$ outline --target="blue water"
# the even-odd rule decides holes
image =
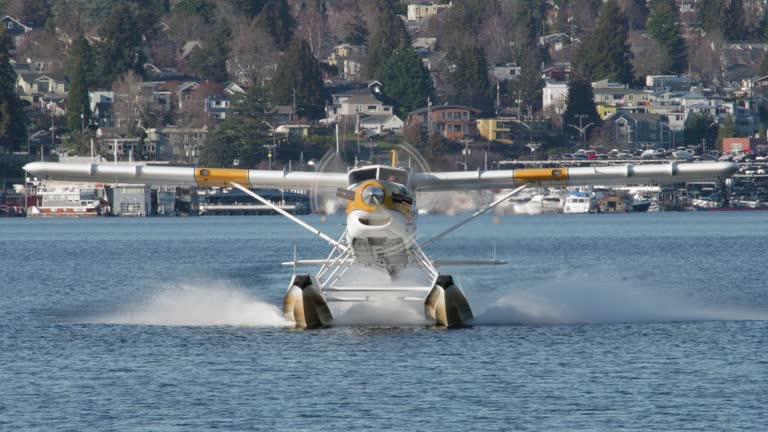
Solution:
[[[446,331],[397,324],[398,310],[393,311],[391,325],[347,326],[302,333],[285,328],[279,308],[291,271],[278,263],[291,259],[295,242],[301,259],[324,257],[328,250],[321,240],[277,217],[238,217],[62,220],[0,219],[0,430],[49,431],[332,430],[563,430],[756,430],[766,430],[768,395],[768,291],[765,278],[765,258],[768,251],[768,212],[732,214],[682,213],[607,215],[552,215],[482,218],[427,249],[430,256],[444,258],[489,258],[494,252],[511,263],[504,267],[443,269],[460,276],[480,323],[469,329]],[[430,216],[419,219],[423,239],[456,222],[459,218]],[[343,230],[341,218],[306,218],[336,237]]]

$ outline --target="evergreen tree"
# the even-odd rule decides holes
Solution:
[[[737,136],[732,115],[728,114],[723,122],[722,126],[718,128],[718,133],[716,142],[718,150],[722,150],[723,146],[722,146],[724,138],[732,138]]]
[[[632,54],[628,42],[628,23],[620,11],[616,0],[607,0],[602,7],[595,31],[586,38],[576,56],[576,70],[578,74],[594,81],[605,79],[626,84],[633,82]]]
[[[378,21],[377,19],[378,26],[376,30],[372,35],[369,43],[368,54],[367,72],[369,76],[376,76],[377,70],[381,65],[392,53],[396,49],[410,46],[410,39],[404,25],[403,21],[388,7],[386,3],[382,3],[379,8]]]
[[[742,40],[746,35],[745,31],[746,27],[744,12],[743,0],[731,0],[725,11],[724,22],[724,32],[727,39],[733,41]]]
[[[768,73],[768,54],[766,54],[761,62],[759,66],[759,72],[760,77],[765,77]]]
[[[26,140],[26,118],[20,100],[16,91],[16,74],[10,63],[10,51],[13,45],[12,39],[6,34],[4,29],[0,28],[0,147],[6,147],[12,150],[19,148],[20,144]]]
[[[104,23],[101,30],[102,40],[98,47],[99,59],[101,65],[100,82],[101,87],[110,87],[117,77],[130,70],[142,76],[144,75],[143,65],[145,58],[140,49],[142,42],[142,37],[150,31],[155,28],[156,16],[143,12],[135,13],[131,6],[126,3],[119,3],[112,8],[111,13]]]
[[[725,4],[723,0],[698,0],[696,7],[699,24],[702,30],[707,33],[723,33],[725,29],[725,23],[724,19],[725,13]]]
[[[485,114],[492,114],[492,88],[488,76],[488,67],[484,52],[481,48],[467,47],[461,48],[453,48],[446,54],[445,80],[446,84],[445,93],[448,102],[473,107],[479,109]]]
[[[631,29],[636,30],[644,29],[649,15],[649,10],[645,0],[621,0],[621,6],[622,12],[627,19]]]
[[[269,120],[268,113],[270,108],[267,99],[267,94],[264,88],[258,85],[250,86],[245,94],[237,95],[232,103],[230,113],[221,125],[211,133],[202,149],[201,159],[206,165],[218,167],[228,167],[232,166],[247,167],[254,167],[259,160],[264,160],[266,155],[262,146],[268,136],[269,128],[264,122]]]
[[[564,127],[569,129],[571,135],[582,134],[577,128],[585,128],[584,135],[588,137],[590,129],[586,129],[586,125],[593,124],[590,128],[600,126],[601,120],[594,104],[594,96],[592,86],[588,80],[580,79],[575,79],[569,82],[568,87],[567,105],[562,119]]]
[[[235,6],[237,10],[242,11],[250,17],[255,17],[259,15],[263,9],[268,0],[230,0]]]
[[[294,24],[293,18],[286,0],[269,0],[262,10],[257,18],[257,24],[262,28],[266,29],[268,33],[272,36],[274,43],[281,49],[286,49],[291,41]]]
[[[345,24],[345,30],[347,31],[347,35],[343,41],[352,45],[366,45],[368,41],[369,32],[365,21],[361,11],[357,2],[355,2],[350,21]]]
[[[709,149],[713,149],[718,135],[718,129],[714,123],[715,119],[709,114],[702,112],[690,114],[687,118],[685,124],[685,132],[684,136],[686,146],[693,147],[700,146],[704,143]]]
[[[652,4],[652,10],[647,23],[647,32],[659,45],[664,53],[664,57],[661,67],[661,73],[667,73],[679,74],[684,72],[687,66],[687,50],[685,41],[681,35],[678,12],[674,3],[670,0],[655,0]]]
[[[203,43],[203,47],[194,52],[190,58],[189,67],[203,78],[208,80],[222,82],[228,79],[227,69],[226,67],[229,54],[229,43],[231,36],[229,26],[222,19],[215,27],[215,29]]]
[[[94,50],[88,41],[84,36],[76,38],[68,52],[68,56],[65,65],[65,69],[70,77],[74,74],[74,69],[79,66],[82,75],[85,79],[85,84],[89,89],[97,87],[98,81],[96,76],[97,68]]]
[[[183,12],[188,15],[195,15],[201,17],[206,23],[210,23],[214,22],[215,6],[210,0],[181,0],[175,4],[173,8],[174,12],[179,11]],[[237,10],[248,10],[245,6],[240,6]]]
[[[434,99],[434,90],[429,72],[425,68],[418,54],[412,48],[401,48],[394,51],[392,55],[379,67],[375,79],[382,83],[384,94],[396,102],[398,113],[404,118],[407,113],[426,105],[428,96]]]
[[[521,74],[514,79],[508,81],[507,86],[506,93],[511,96],[514,100],[520,100],[520,107],[531,107],[534,111],[539,109],[541,105],[541,96],[544,83],[541,77],[541,53],[532,46],[525,49],[520,59]]]
[[[69,128],[73,131],[81,130],[83,123],[87,125],[90,119],[91,113],[88,94],[88,64],[92,63],[90,57],[90,47],[86,39],[82,36],[75,41],[70,51],[69,88],[67,103],[67,123]],[[85,145],[83,143],[85,137],[81,137],[81,144]]]
[[[272,84],[272,100],[275,105],[282,104],[289,104],[293,103],[294,91],[298,114],[313,119],[322,118],[326,101],[326,93],[323,83],[318,61],[314,57],[308,43],[301,38],[293,41],[278,65]]]

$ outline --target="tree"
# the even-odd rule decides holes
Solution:
[[[404,25],[403,21],[384,3],[379,6],[378,21],[377,19],[378,26],[373,33],[369,44],[368,53],[367,72],[369,76],[376,76],[377,70],[381,65],[392,53],[396,49],[410,46],[410,39]]]
[[[279,63],[274,77],[272,81],[272,99],[274,104],[292,104],[295,97],[298,112],[302,115],[312,119],[320,118],[323,114],[326,101],[326,94],[318,62],[312,54],[309,44],[304,39],[296,39],[291,44]]]
[[[181,0],[174,5],[173,10],[175,12],[181,12],[187,15],[197,16],[203,19],[207,23],[213,23],[214,20],[215,6],[210,0]]]
[[[718,127],[718,133],[716,141],[717,148],[722,151],[723,145],[723,139],[736,137],[737,133],[734,126],[734,122],[732,117],[729,113],[723,122],[722,126]]]
[[[515,100],[519,100],[518,107],[531,107],[532,111],[540,109],[541,103],[541,95],[544,83],[541,77],[540,56],[539,51],[532,47],[528,47],[520,59],[521,74],[515,79],[509,80],[507,87],[508,94]]]
[[[594,96],[591,84],[588,80],[580,79],[575,79],[569,82],[568,87],[567,105],[563,117],[564,126],[568,128],[572,135],[579,134],[588,135],[587,125],[591,123],[598,128],[601,122],[594,103]],[[583,131],[576,129],[581,127]]]
[[[384,94],[396,102],[398,113],[404,117],[409,112],[426,105],[428,96],[434,98],[434,90],[429,72],[425,68],[419,56],[413,49],[407,47],[395,50],[392,54],[378,69],[375,79],[382,83]]]
[[[644,28],[649,14],[648,5],[646,4],[646,0],[620,0],[620,4],[622,12],[627,19],[631,29],[635,30],[640,30]]]
[[[269,128],[264,122],[268,120],[269,105],[266,91],[261,85],[253,85],[243,94],[236,96],[231,105],[230,113],[219,128],[210,133],[202,149],[201,158],[206,165],[224,167],[236,166],[245,167],[253,167],[258,160],[263,160],[266,154],[263,147],[264,141],[268,136]]]
[[[70,51],[69,66],[69,89],[67,101],[67,123],[70,130],[74,131],[81,130],[84,124],[88,124],[91,114],[89,98],[88,94],[90,78],[90,72],[89,65],[93,64],[90,47],[87,40],[81,36],[74,43]],[[82,136],[80,150],[84,149],[85,136]]]
[[[705,33],[723,33],[725,28],[725,22],[724,18],[725,14],[725,4],[723,0],[699,0],[696,6],[697,14],[700,27]]]
[[[213,31],[203,43],[202,49],[193,52],[190,58],[189,67],[203,78],[214,81],[225,81],[228,79],[227,68],[227,60],[229,56],[229,44],[231,37],[229,26],[224,20],[220,20]]]
[[[312,49],[313,54],[319,58],[324,57],[327,51],[327,47],[331,45],[330,40],[330,33],[328,23],[327,8],[324,0],[303,0],[300,7],[297,18],[297,35],[307,41]]]
[[[130,70],[141,76],[143,75],[143,66],[145,59],[140,48],[143,36],[154,30],[156,19],[151,13],[143,11],[135,12],[131,6],[126,3],[119,3],[112,8],[111,13],[104,23],[101,30],[102,42],[98,45],[99,61],[102,67],[100,85],[109,88],[118,76]]]
[[[289,8],[285,0],[270,0],[259,14],[257,20],[258,24],[268,32],[277,46],[281,49],[286,49],[291,41],[294,24],[294,21]]]
[[[699,146],[703,144],[711,149],[716,141],[718,132],[717,124],[714,119],[709,113],[699,112],[688,115],[685,124],[685,142],[686,146],[693,147]]]
[[[628,23],[620,11],[616,0],[607,0],[602,7],[595,31],[586,38],[576,55],[576,70],[578,74],[594,81],[604,79],[627,84],[633,82],[632,56],[628,42]]]
[[[657,42],[664,52],[664,57],[661,67],[661,73],[668,73],[679,74],[684,72],[687,66],[687,50],[685,41],[681,35],[681,31],[679,23],[679,16],[675,4],[670,0],[655,0],[652,4],[652,10],[648,20],[647,29],[648,34]]]
[[[724,25],[723,29],[727,40],[743,40],[746,35],[746,23],[744,13],[744,6],[742,0],[731,0],[726,9],[725,8]]]
[[[4,29],[0,28],[0,147],[5,147],[12,150],[19,148],[20,144],[26,140],[26,117],[22,108],[21,102],[16,91],[16,74],[10,63],[10,53],[13,43],[9,35],[5,33]]]
[[[447,101],[451,103],[470,106],[479,109],[485,114],[492,114],[492,90],[488,75],[488,66],[483,49],[468,46],[460,49],[454,48],[450,49],[446,55],[443,71],[445,83],[445,93]]]
[[[366,45],[368,40],[369,32],[364,18],[357,2],[353,2],[352,14],[349,20],[344,27],[347,33],[346,37],[344,38],[344,42],[353,45]]]

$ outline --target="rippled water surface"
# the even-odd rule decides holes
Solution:
[[[377,325],[348,325],[306,333],[287,329],[279,308],[292,270],[279,264],[292,258],[295,243],[300,258],[323,258],[329,251],[322,241],[279,217],[238,217],[64,220],[0,219],[0,430],[50,431],[57,430],[183,431],[198,430],[403,430],[765,430],[768,413],[768,291],[765,274],[768,245],[768,212],[728,214],[547,215],[482,218],[428,248],[428,255],[441,258],[491,258],[493,250],[510,265],[494,268],[444,268],[444,272],[459,275],[478,319],[473,328],[451,331],[432,330],[413,323],[411,312],[392,305],[360,313],[344,323],[376,316]],[[421,217],[419,237],[426,238],[459,221],[459,217]],[[336,237],[343,231],[342,219],[305,218]]]

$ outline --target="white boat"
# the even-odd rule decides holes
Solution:
[[[48,185],[39,187],[37,191],[40,201],[40,206],[33,206],[28,209],[28,216],[33,217],[92,217],[106,215],[110,211],[106,199],[106,193],[103,186],[84,186],[71,184],[73,185]]]
[[[574,213],[592,213],[595,209],[593,196],[590,192],[574,191],[567,194],[563,208],[563,213],[573,214]]]
[[[558,213],[563,211],[564,200],[558,192],[554,190],[545,190],[546,193],[540,193],[535,195],[528,201],[524,203],[514,205],[515,213],[524,214]]]

